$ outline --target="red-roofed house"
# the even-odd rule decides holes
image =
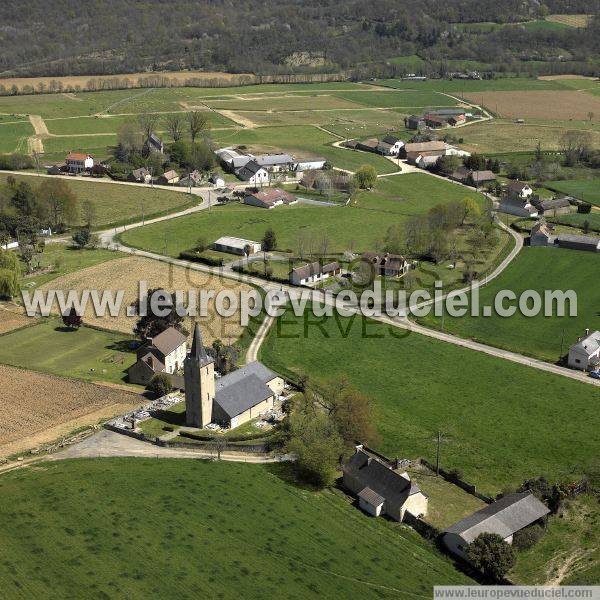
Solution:
[[[86,153],[70,152],[66,158],[66,162],[67,170],[71,173],[80,173],[91,169],[94,165],[94,160],[92,156]]]

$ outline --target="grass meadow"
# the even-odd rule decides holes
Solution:
[[[85,181],[75,180],[66,182],[78,197],[81,208],[86,201],[90,201],[95,208],[95,220],[92,225],[96,229],[119,224],[141,221],[143,214],[146,218],[185,209],[193,205],[200,199],[196,196],[190,196],[186,193],[157,188],[114,184],[105,180],[101,181],[90,179]],[[35,187],[50,177],[39,177],[31,175],[13,175],[18,180],[28,182],[31,186]],[[5,184],[7,176],[0,172],[0,184]],[[83,213],[80,218],[80,224],[84,223]]]
[[[372,598],[429,597],[435,584],[467,584],[471,581],[411,529],[384,520],[368,518],[338,492],[301,489],[291,482],[288,465],[266,466],[195,460],[116,459],[58,461],[4,475],[0,480],[3,543],[0,548],[0,580],[5,596],[59,598],[82,595],[88,598],[122,597],[252,599],[274,597],[301,600],[310,596]]]
[[[600,393],[596,387],[499,359],[471,350],[394,328],[359,317],[314,317],[308,312],[297,318],[289,311],[273,326],[261,351],[261,360],[274,370],[284,374],[308,374],[313,384],[342,377],[374,400],[376,419],[381,439],[378,448],[389,456],[412,458],[421,456],[435,462],[437,432],[441,431],[445,440],[441,450],[441,464],[447,469],[457,468],[484,493],[494,494],[527,478],[545,475],[551,478],[578,478],[597,456],[595,437],[596,408]]]
[[[0,153],[7,153],[18,152],[27,153],[28,149],[27,138],[34,133],[32,125],[27,121],[16,122],[12,121],[0,122]]]
[[[489,318],[467,316],[456,319],[445,314],[444,329],[448,332],[551,362],[556,362],[568,349],[586,329],[600,329],[600,286],[591,284],[590,275],[600,270],[600,257],[590,252],[563,249],[526,247],[503,273],[480,291],[480,306],[493,305],[494,298],[500,290],[512,290],[517,296],[526,290],[535,290],[543,296],[545,290],[574,290],[577,295],[577,317],[546,317],[542,315],[527,318],[518,312],[511,318],[502,318],[495,313]],[[430,315],[422,320],[425,325],[440,328],[440,319]]]
[[[390,225],[399,224],[411,215],[424,214],[434,205],[469,196],[482,199],[480,195],[448,182],[422,174],[408,174],[379,180],[375,191],[358,193],[352,205],[328,207],[301,205],[282,206],[269,210],[238,204],[216,207],[211,210],[131,230],[122,234],[122,242],[136,247],[157,252],[163,252],[166,238],[169,256],[178,256],[181,251],[192,248],[200,237],[209,243],[221,236],[227,235],[260,241],[268,227],[274,228],[277,238],[277,245],[280,250],[296,251],[298,238],[313,239],[313,245],[319,245],[324,235],[329,238],[329,252],[342,252],[352,246],[356,251],[371,249],[375,243],[383,239]]]
[[[594,179],[566,180],[549,182],[544,185],[549,188],[556,191],[573,196],[600,207],[600,178]]]
[[[46,373],[92,381],[106,381],[114,383],[126,383],[126,369],[136,361],[135,353],[130,348],[132,337],[122,334],[83,327],[77,330],[70,330],[64,327],[61,320],[56,318],[43,318],[39,324],[13,331],[2,336],[0,346],[0,363]]]

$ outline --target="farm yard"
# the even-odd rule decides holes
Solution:
[[[0,365],[0,382],[3,392],[0,402],[3,417],[0,423],[0,456],[5,457],[52,441],[69,433],[79,427],[96,423],[131,409],[143,403],[143,398],[137,394],[84,382]]]
[[[0,560],[4,566],[0,579],[5,594],[20,593],[14,581],[27,579],[28,594],[47,595],[50,588],[58,597],[84,585],[91,595],[125,594],[132,597],[187,595],[232,599],[242,597],[252,600],[276,596],[285,588],[287,598],[300,599],[314,594],[324,597],[352,597],[358,592],[363,598],[384,599],[406,594],[426,595],[433,584],[466,584],[471,581],[413,531],[384,520],[365,517],[340,492],[303,490],[290,481],[287,465],[270,466],[189,460],[156,460],[140,458],[62,461],[3,476],[0,485],[4,501],[0,508],[7,543],[0,548]],[[50,558],[34,568],[32,546]],[[156,564],[164,565],[157,579]],[[134,481],[136,494],[130,493]]]
[[[483,493],[494,495],[509,486],[516,486],[528,478],[544,475],[553,480],[575,480],[591,465],[598,452],[594,437],[596,405],[600,392],[596,387],[489,356],[485,354],[356,317],[315,317],[308,313],[298,318],[288,311],[271,330],[259,358],[275,371],[295,377],[306,373],[314,385],[344,377],[359,390],[373,399],[381,443],[376,447],[386,455],[410,458],[423,457],[435,462],[435,438],[439,430],[445,435],[440,462],[445,469],[457,469]],[[382,365],[400,365],[398,369],[382,368]]]
[[[106,262],[59,277],[44,285],[41,289],[74,290],[80,292],[84,290],[112,290],[115,295],[121,289],[124,293],[122,306],[118,317],[111,317],[108,313],[104,316],[96,316],[90,303],[86,312],[83,316],[86,324],[130,335],[138,317],[126,315],[126,309],[138,297],[138,281],[145,281],[148,289],[163,288],[169,291],[195,289],[210,289],[218,293],[223,289],[231,290],[236,293],[251,290],[249,286],[208,273],[202,273],[139,257],[128,257],[119,260],[118,264],[113,262]],[[220,317],[213,310],[214,306],[211,301],[208,316],[198,318],[203,328],[205,344],[210,345],[214,339],[220,339],[226,343],[235,343],[244,330],[240,323],[239,315],[227,318]],[[190,333],[193,331],[193,324],[188,322],[186,326]]]

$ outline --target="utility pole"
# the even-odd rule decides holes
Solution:
[[[442,434],[440,430],[438,430],[437,437],[437,442],[436,463],[436,476],[439,476],[440,466],[440,451],[442,438]]]
[[[561,360],[563,355],[564,334],[565,332],[564,327],[562,330],[561,338],[560,351],[559,360]]]

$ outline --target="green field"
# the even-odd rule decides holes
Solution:
[[[105,180],[101,181],[90,179],[85,181],[74,180],[67,183],[79,199],[81,208],[86,201],[90,201],[96,209],[96,220],[93,224],[94,228],[108,227],[117,224],[130,223],[142,220],[142,214],[147,218],[181,210],[193,206],[199,199],[198,195],[190,197],[187,193],[167,190],[160,188],[113,184]],[[15,179],[26,181],[33,187],[38,186],[41,182],[51,178],[28,175],[15,175]],[[6,175],[0,172],[0,185],[6,182]],[[84,223],[82,214],[80,223]]]
[[[46,318],[37,325],[17,330],[1,336],[0,351],[0,363],[32,370],[93,381],[106,381],[116,383],[125,383],[125,370],[135,362],[135,353],[128,348],[133,338],[120,333],[115,333],[83,327],[75,331],[65,329],[61,320],[54,318]]]
[[[574,290],[577,294],[577,317],[526,317],[517,312],[513,317],[503,318],[494,313],[493,317],[471,317],[453,318],[446,315],[444,321],[444,329],[459,336],[472,339],[552,362],[557,361],[561,353],[567,352],[569,347],[587,328],[600,330],[600,315],[597,310],[600,305],[600,286],[590,284],[590,277],[600,269],[600,257],[590,252],[561,249],[526,247],[506,270],[501,275],[480,291],[480,306],[493,305],[495,295],[502,290],[512,290],[518,295],[526,290],[536,290],[543,296],[545,290]],[[440,320],[431,315],[423,319],[425,325],[440,327]]]
[[[600,232],[600,212],[592,212],[588,214],[578,213],[567,214],[547,219],[553,223],[557,223],[579,228],[583,228],[587,221],[590,232]]]
[[[556,191],[571,195],[600,207],[600,178],[595,179],[569,180],[551,182],[544,184],[549,188]]]
[[[330,239],[329,252],[342,252],[352,246],[357,250],[366,250],[382,239],[390,225],[401,222],[410,215],[425,214],[433,205],[468,196],[482,197],[457,185],[422,174],[409,174],[378,181],[375,192],[363,192],[357,195],[356,204],[351,206],[324,207],[303,205],[282,206],[269,210],[238,204],[216,207],[211,210],[134,229],[122,235],[123,243],[156,252],[163,252],[165,236],[168,241],[169,255],[178,256],[181,251],[192,248],[201,237],[210,243],[221,236],[228,235],[256,240],[261,240],[267,228],[272,227],[276,233],[278,249],[296,251],[298,238],[302,236],[306,240],[313,238],[313,244],[319,244],[324,234]]]
[[[377,84],[398,89],[405,89],[426,90],[449,93],[486,91],[549,90],[566,89],[561,80],[541,80],[537,79],[512,77],[486,80],[452,80],[432,79],[420,82],[410,81],[403,81],[396,79],[378,81]]]
[[[597,403],[600,399],[598,388],[474,351],[366,320],[337,317],[314,318],[307,313],[304,319],[287,313],[272,329],[261,351],[261,360],[280,373],[307,374],[314,383],[344,377],[361,391],[374,399],[382,450],[386,455],[415,458],[421,455],[435,462],[435,439],[438,429],[445,435],[440,462],[446,469],[457,468],[484,493],[494,494],[509,486],[515,486],[527,478],[545,474],[551,477],[577,479],[597,456],[596,425]]]
[[[8,153],[17,152],[27,153],[28,149],[27,138],[35,133],[29,121],[23,121],[21,122],[8,122],[4,123],[0,122],[0,153]]]
[[[249,599],[280,598],[303,600],[309,597],[334,598],[430,598],[434,584],[467,584],[473,582],[455,570],[451,563],[410,529],[384,520],[368,518],[337,492],[327,491],[317,493],[297,487],[288,481],[286,465],[271,466],[190,460],[116,459],[81,460],[39,464],[35,469],[19,470],[0,477],[0,517],[3,523],[3,542],[0,546],[0,582],[5,598],[190,598]]]

